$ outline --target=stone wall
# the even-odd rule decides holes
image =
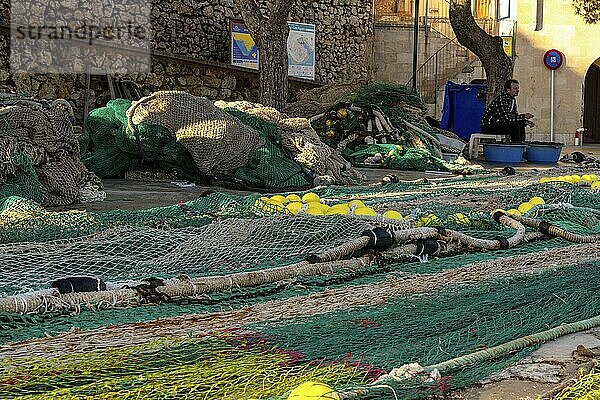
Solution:
[[[318,0],[308,3],[302,0],[296,0],[290,15],[290,21],[316,24],[316,81],[323,84],[346,79],[367,79],[371,68],[373,37],[373,0]],[[229,63],[229,18],[243,19],[232,0],[215,0],[209,1],[177,0],[173,2],[154,2],[152,12],[155,35],[153,39],[153,48],[164,53],[183,55],[213,61]]]
[[[200,63],[192,59],[188,60],[181,58],[154,56],[152,60],[152,70],[147,73],[125,75],[122,79],[128,79],[137,83],[145,96],[159,90],[182,90],[198,96],[204,96],[211,99],[221,99],[229,101],[240,100],[254,100],[258,98],[259,83],[257,73],[241,68],[218,64]],[[27,74],[23,73],[9,74],[7,70],[8,62],[6,57],[0,57],[0,84],[3,92],[13,91],[25,95],[48,99],[61,98],[68,99],[74,108],[76,120],[82,123],[87,83],[85,74]],[[89,110],[104,106],[110,98],[107,77],[100,75],[92,75],[90,81]],[[312,88],[314,84],[301,80],[291,78],[289,87],[291,97],[300,91]],[[6,37],[0,34],[0,55],[6,44]]]
[[[405,84],[412,78],[413,49],[414,35],[413,25],[401,22],[378,22],[375,26],[375,34],[374,57],[375,60],[374,73],[375,80]],[[449,39],[432,30],[426,41],[425,32],[422,27],[419,32],[417,55],[417,65],[420,66],[441,48],[448,43]],[[444,68],[440,66],[439,74],[444,75]]]
[[[150,46],[152,51],[150,72],[124,76],[140,85],[147,94],[157,90],[184,90],[213,99],[233,100],[244,99],[256,101],[258,97],[258,73],[254,71],[230,66],[229,18],[241,18],[233,0],[213,0],[209,1],[177,0],[170,2],[162,2],[157,0],[152,3],[151,13],[152,29]],[[372,69],[373,23],[372,0],[317,0],[309,4],[298,0],[292,10],[290,21],[316,24],[316,81],[302,81],[290,78],[290,91],[292,96],[299,90],[322,84],[347,80],[369,80]],[[9,14],[10,0],[0,0],[0,14],[5,26],[0,38],[0,84],[6,90],[13,88],[18,92],[46,98],[62,97],[72,101],[80,120],[83,115],[83,102],[85,97],[86,79],[83,74],[11,74],[9,57],[10,37],[6,24]],[[104,105],[109,96],[106,83],[97,78],[92,80],[92,91],[90,95],[90,109]]]

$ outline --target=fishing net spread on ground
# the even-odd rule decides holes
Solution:
[[[65,100],[60,99],[50,102],[22,98],[15,95],[8,95],[0,97],[0,145],[2,149],[0,171],[0,197],[23,196],[48,206],[68,205],[76,202],[102,199],[104,193],[100,191],[101,183],[98,177],[87,170],[80,160],[79,145],[74,133],[71,120],[73,113],[70,104]]]
[[[468,174],[481,173],[485,172],[482,167],[470,164],[462,157],[457,158],[466,144],[454,134],[430,125],[426,119],[425,107],[419,95],[406,86],[386,83],[373,83],[351,92],[331,103],[327,111],[314,115],[309,120],[323,141],[335,149],[355,165],[382,166],[388,168],[403,170],[440,170]],[[453,154],[454,161],[447,161],[443,158],[445,154]]]
[[[592,400],[598,398],[600,395],[600,373],[598,370],[598,363],[595,361],[592,369],[584,373],[584,371],[580,371],[582,376],[575,382],[572,385],[565,388],[553,398],[557,400]]]
[[[313,380],[315,390],[334,390],[340,398],[377,399],[416,399],[470,385],[531,352],[537,344],[563,334],[599,325],[600,305],[595,284],[600,276],[600,196],[591,186],[563,181],[541,183],[539,171],[505,177],[498,174],[445,180],[402,182],[361,187],[327,186],[308,192],[240,196],[217,192],[180,205],[137,211],[51,212],[30,201],[15,197],[4,203],[0,219],[0,272],[0,398],[180,398],[184,392],[188,397],[214,399],[286,399],[300,384]],[[574,176],[574,170],[555,170],[555,174]],[[591,179],[599,171],[577,171]]]

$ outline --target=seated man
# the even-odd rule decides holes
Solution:
[[[503,135],[510,135],[511,142],[521,142],[525,140],[525,126],[532,127],[536,125],[530,119],[534,117],[531,113],[518,114],[517,110],[516,99],[519,93],[520,87],[517,80],[511,79],[504,84],[504,92],[494,99],[489,105],[484,112],[481,123],[482,133],[486,134]]]

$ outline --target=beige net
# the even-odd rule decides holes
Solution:
[[[160,91],[133,103],[127,113],[129,128],[136,133],[136,125],[143,123],[160,125],[168,129],[176,138],[191,154],[200,172],[206,175],[212,175],[216,173],[232,171],[247,164],[255,152],[264,142],[255,131],[243,124],[235,118],[216,107],[206,98],[194,96],[188,93],[179,91]]]
[[[245,101],[228,102],[218,101],[214,104],[220,108],[232,108],[246,113],[250,115],[275,124],[280,131],[283,148],[291,154],[295,161],[312,171],[316,173],[314,185],[336,184],[340,185],[361,183],[365,177],[332,148],[322,142],[319,137],[306,118],[291,118],[271,107],[265,107],[260,104],[256,104]]]
[[[94,174],[88,171],[80,161],[79,145],[70,120],[74,114],[67,100],[59,99],[51,102],[23,99],[16,96],[5,96],[0,99],[0,161],[0,183],[6,183],[20,168],[14,161],[14,156],[18,153],[28,158],[31,162],[44,191],[43,204],[50,206],[56,206],[72,204],[82,199],[82,188],[89,192],[91,187],[96,193],[98,198],[103,198],[100,179]]]
[[[347,95],[363,86],[357,82],[345,82],[341,83],[337,82],[328,84],[324,86],[308,90],[302,92],[296,97],[295,101],[286,105],[285,112],[287,115],[295,117],[307,117],[323,113],[327,111]]]

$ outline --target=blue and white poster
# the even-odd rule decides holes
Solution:
[[[231,64],[237,66],[258,70],[259,65],[258,60],[258,50],[256,45],[244,23],[241,21],[231,20]]]
[[[315,25],[311,24],[298,23],[294,22],[288,22],[289,28],[290,29],[287,43],[288,53],[288,76],[310,79],[315,80]]]

